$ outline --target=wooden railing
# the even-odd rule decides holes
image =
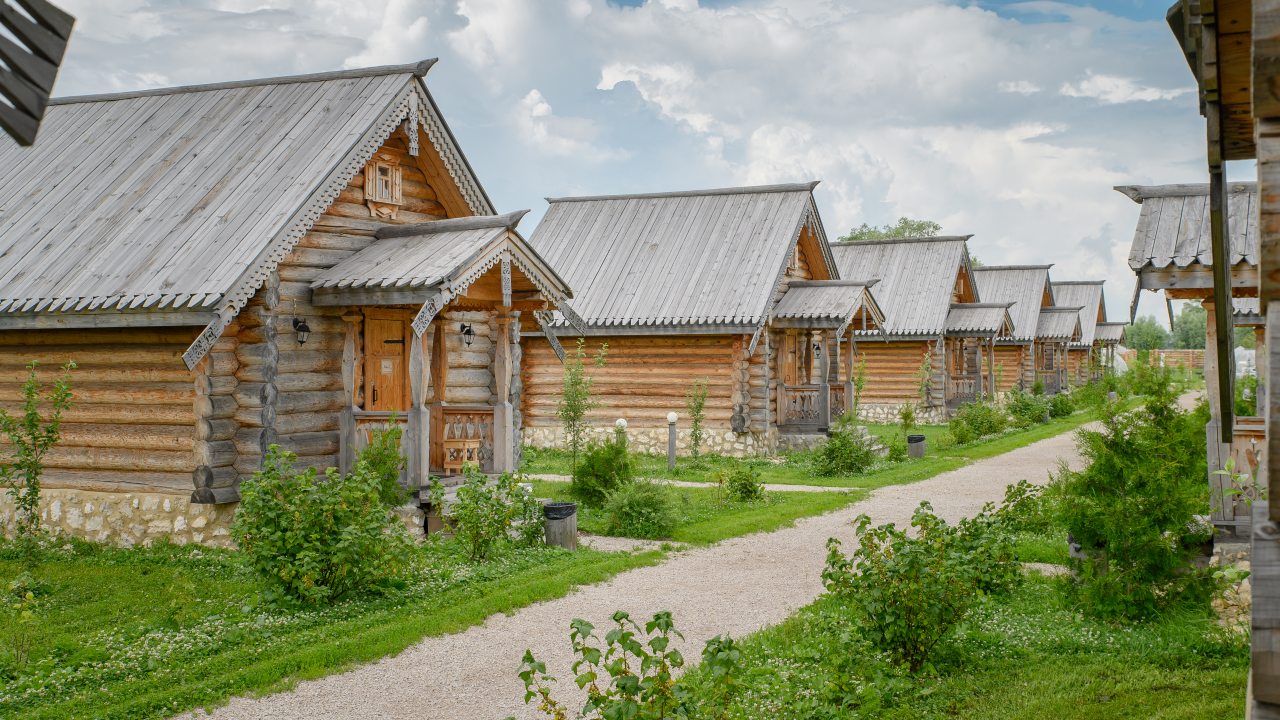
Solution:
[[[478,465],[483,472],[492,472],[493,462],[494,413],[492,406],[474,405],[437,405],[432,407],[431,431],[432,443],[432,469],[438,468],[447,476],[460,474],[464,465],[470,463]]]
[[[977,378],[971,375],[964,375],[962,376],[949,376],[947,380],[946,397],[949,402],[966,402],[976,400]]]
[[[780,385],[779,389],[782,394],[782,408],[780,425],[791,426],[801,429],[817,429],[825,424],[822,416],[820,400],[822,385]]]
[[[1051,395],[1056,394],[1060,391],[1061,387],[1059,372],[1054,369],[1049,371],[1037,371],[1036,376],[1037,380],[1042,384],[1046,395]]]
[[[1232,441],[1229,450],[1233,471],[1232,475],[1209,473],[1211,520],[1219,527],[1233,528],[1239,536],[1248,537],[1252,501],[1258,500],[1258,476],[1266,444],[1265,417],[1237,416],[1234,422]]]
[[[845,385],[834,384],[830,386],[830,416],[832,419],[837,418],[844,414],[847,408],[846,401]]]

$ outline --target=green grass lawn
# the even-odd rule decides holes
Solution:
[[[671,537],[661,539],[697,545],[709,544],[728,538],[751,533],[769,531],[790,525],[799,518],[826,513],[846,506],[866,496],[865,491],[768,493],[764,500],[748,503],[725,499],[717,488],[696,488],[672,487],[667,489],[677,518],[677,525]],[[581,532],[596,534],[608,534],[608,518],[602,510],[579,506],[578,527]],[[537,497],[571,501],[568,482],[534,481],[534,492]]]
[[[968,619],[936,653],[933,667],[915,678],[890,665],[862,639],[854,612],[835,597],[825,596],[782,623],[739,641],[743,665],[742,689],[720,716],[737,719],[816,718],[975,718],[985,720],[1107,720],[1118,718],[1206,719],[1238,716],[1242,713],[1249,656],[1247,638],[1222,630],[1205,615],[1185,614],[1147,625],[1121,626],[1090,620],[1063,605],[1054,580],[1034,575],[1008,599],[989,602]],[[684,683],[695,695],[707,692],[708,679],[695,668]]]
[[[163,718],[187,709],[218,703],[238,694],[281,690],[300,679],[319,677],[358,663],[394,654],[424,637],[460,631],[497,612],[510,612],[534,602],[563,596],[578,585],[600,582],[624,570],[656,563],[666,556],[661,550],[635,554],[547,549],[509,550],[486,562],[470,565],[452,543],[423,546],[407,585],[384,596],[345,600],[317,609],[284,610],[259,602],[263,587],[231,551],[165,546],[148,549],[123,550],[78,543],[44,554],[30,571],[35,580],[37,616],[29,663],[19,668],[13,659],[13,622],[0,615],[0,718]],[[0,594],[11,602],[10,585],[28,566],[14,554],[0,547]]]

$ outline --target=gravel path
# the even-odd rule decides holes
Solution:
[[[564,598],[529,606],[509,616],[493,615],[482,625],[457,634],[427,638],[399,654],[345,673],[300,683],[295,690],[256,699],[238,697],[212,714],[219,720],[251,719],[392,718],[469,718],[536,717],[522,702],[523,688],[515,673],[525,648],[531,648],[562,681],[558,686],[566,698],[573,684],[567,626],[573,618],[584,617],[604,629],[612,612],[623,608],[642,621],[661,609],[673,610],[677,626],[687,639],[681,651],[696,659],[705,641],[718,633],[738,637],[783,620],[820,594],[826,539],[834,536],[851,543],[853,517],[867,512],[876,523],[906,523],[919,501],[929,500],[939,514],[953,521],[978,511],[985,502],[1000,499],[1006,485],[1024,479],[1042,483],[1061,458],[1079,466],[1072,432],[920,482],[877,489],[869,498],[839,511],[799,521],[794,527],[728,540],[712,546],[676,553],[661,565],[625,572],[607,582],[579,589]]]

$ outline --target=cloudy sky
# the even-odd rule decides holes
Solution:
[[[986,264],[1053,262],[1056,279],[1106,278],[1109,315],[1126,316],[1134,279],[1124,263],[1139,207],[1110,188],[1120,183],[1204,182],[1204,134],[1192,78],[1162,17],[1170,0],[989,1],[897,0],[140,0],[60,0],[79,20],[55,94],[81,94],[370,66],[440,57],[427,82],[499,210],[532,208],[523,228],[529,232],[545,209],[544,196],[671,190],[820,179],[818,202],[831,237],[861,222],[884,223],[902,215],[937,220],[946,233],[972,233],[971,251]],[[1141,312],[1162,310],[1162,302],[1150,295]]]

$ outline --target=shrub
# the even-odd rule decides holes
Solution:
[[[707,642],[702,653],[702,670],[714,679],[714,689],[709,696],[691,696],[676,682],[675,675],[686,662],[671,640],[684,638],[675,628],[670,611],[660,611],[642,628],[623,611],[613,614],[614,628],[605,634],[603,645],[589,622],[579,619],[572,620],[570,637],[576,661],[572,665],[576,684],[587,692],[587,700],[580,713],[574,714],[555,698],[552,689],[555,678],[547,674],[546,666],[526,649],[518,675],[525,685],[525,704],[537,701],[537,708],[543,717],[565,720],[571,717],[594,720],[633,718],[637,720],[657,720],[669,718],[705,717],[710,708],[724,708],[728,699],[738,688],[740,652],[732,639],[718,635]]]
[[[383,589],[400,575],[411,542],[403,525],[382,502],[380,480],[366,464],[359,461],[351,474],[342,476],[332,467],[321,479],[312,467],[300,473],[294,467],[295,455],[272,444],[264,460],[263,468],[241,486],[241,501],[231,531],[246,560],[272,587],[273,594],[310,604],[334,601],[350,594]]]
[[[838,539],[828,540],[828,557],[822,580],[827,590],[842,597],[861,613],[861,628],[871,642],[914,673],[923,668],[934,648],[972,610],[986,592],[1005,592],[1019,576],[1019,568],[1013,557],[1012,544],[999,516],[988,506],[977,516],[952,527],[933,513],[927,501],[916,509],[911,522],[914,534],[888,524],[873,528],[869,517],[861,514],[855,522],[859,545],[849,557],[843,555]]]
[[[956,412],[949,424],[949,430],[957,444],[964,444],[1002,432],[1008,427],[1009,417],[998,407],[988,402],[975,402],[961,406]]]
[[[908,450],[905,439],[896,435],[892,435],[887,442],[887,452],[886,459],[891,462],[901,462],[906,460],[908,456]]]
[[[854,366],[850,379],[852,385],[853,395],[850,401],[849,406],[845,414],[853,418],[857,418],[862,396],[867,382],[867,364],[865,354],[859,354],[858,360]]]
[[[570,489],[571,494],[586,505],[597,507],[602,506],[610,495],[623,486],[631,483],[633,479],[633,470],[629,456],[625,433],[617,432],[612,440],[590,446],[574,474]]]
[[[587,427],[586,414],[600,405],[592,396],[593,380],[586,373],[584,361],[586,357],[585,338],[579,338],[574,353],[566,358],[563,367],[562,389],[561,398],[557,406],[557,416],[561,421],[572,458],[571,468],[576,471],[578,455],[583,446]],[[608,347],[607,343],[601,345],[594,359],[595,366],[600,368],[604,365]]]
[[[1051,418],[1063,418],[1069,416],[1075,411],[1075,405],[1071,395],[1066,393],[1058,393],[1051,398],[1049,402],[1049,407]]]
[[[1257,396],[1258,392],[1258,379],[1256,375],[1252,374],[1236,378],[1235,386],[1234,411],[1237,416],[1258,416]]]
[[[866,471],[877,459],[869,434],[865,434],[857,429],[833,429],[827,440],[816,452],[814,461],[817,474],[824,476],[834,476],[858,474]]]
[[[1020,427],[1027,427],[1044,422],[1046,414],[1050,412],[1050,401],[1042,395],[1036,394],[1027,394],[1015,389],[1010,393],[1006,408],[1016,425]]]
[[[1150,618],[1183,601],[1207,601],[1213,582],[1205,572],[1192,568],[1193,549],[1212,531],[1195,522],[1196,515],[1208,512],[1204,420],[1200,414],[1179,410],[1167,370],[1158,373],[1163,379],[1152,384],[1145,405],[1135,412],[1121,413],[1112,409],[1105,412],[1102,430],[1079,432],[1080,448],[1089,465],[1082,471],[1072,471],[1064,465],[1055,478],[1053,490],[1058,502],[1057,517],[1089,559],[1076,562],[1078,574],[1069,594],[1085,611],[1099,617],[1132,620]]]
[[[454,535],[467,550],[469,559],[474,562],[485,559],[495,547],[511,542],[514,534],[524,544],[536,544],[542,537],[541,504],[522,488],[515,477],[510,474],[504,474],[492,481],[471,463],[464,468],[466,480],[457,490],[455,503],[448,507],[448,519]],[[431,494],[433,507],[443,508],[443,488],[438,479],[433,479]]]
[[[755,467],[739,461],[735,461],[726,469],[717,474],[718,485],[729,499],[741,502],[752,502],[762,499],[765,493],[760,473]]]
[[[46,418],[42,416],[42,386],[37,377],[37,363],[33,361],[28,367],[28,375],[22,387],[23,409],[21,416],[16,418],[9,415],[6,410],[0,408],[0,433],[7,439],[6,458],[0,464],[0,488],[6,489],[13,498],[15,507],[15,533],[21,537],[29,537],[35,534],[39,527],[40,482],[44,467],[43,461],[45,454],[60,440],[60,426],[62,415],[72,405],[69,372],[76,367],[72,361],[62,367],[62,374],[54,383],[47,400]]]
[[[1096,409],[1100,409],[1109,402],[1109,394],[1114,391],[1119,399],[1127,398],[1128,392],[1124,382],[1114,375],[1106,375],[1100,379],[1075,388],[1071,394],[1071,401],[1076,407]]]
[[[603,507],[607,518],[607,534],[634,538],[653,539],[669,537],[675,528],[676,520],[669,494],[663,486],[651,482],[641,481],[626,484],[611,494]]]
[[[690,420],[690,449],[692,458],[696,461],[699,457],[704,434],[703,424],[705,419],[705,406],[708,390],[708,384],[706,379],[701,379],[694,382],[686,397],[686,405]]]
[[[1032,389],[1032,394],[1038,396],[1043,396],[1045,393],[1045,385],[1043,381],[1039,379],[1034,382]]]
[[[400,444],[403,432],[393,416],[387,427],[373,430],[369,444],[358,453],[357,461],[363,461],[379,483],[379,495],[385,505],[393,508],[402,505],[408,498],[410,494],[408,490],[400,485],[400,476],[406,462],[400,451]]]

